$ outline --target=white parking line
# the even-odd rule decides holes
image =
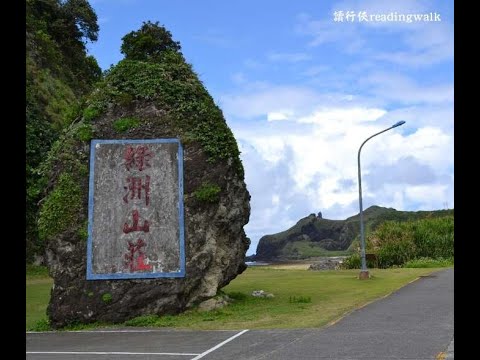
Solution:
[[[49,334],[70,333],[138,333],[161,332],[165,332],[165,329],[146,329],[142,330],[132,329],[117,330],[113,329],[111,330],[74,330],[62,331],[64,330],[56,331],[55,330],[49,331],[26,331],[26,334]],[[232,330],[211,330],[217,332],[232,332]],[[192,332],[194,330],[186,330]]]
[[[147,329],[145,330],[83,330],[61,331],[27,331],[26,334],[57,334],[62,333],[66,334],[71,333],[140,333],[159,332],[163,330]]]
[[[197,360],[202,358],[208,354],[214,351],[248,331],[248,329],[245,329],[202,353],[186,353],[140,352],[123,352],[91,351],[26,351],[26,354],[53,355],[149,355],[156,356],[154,355],[162,356],[160,355],[169,356],[196,356],[190,360]],[[120,333],[124,332],[135,333],[154,332],[159,330],[108,330],[86,331],[81,330],[77,331],[69,331],[72,332],[81,332],[90,333],[94,332],[107,333]],[[53,334],[57,332],[27,332],[27,334]]]
[[[248,331],[248,329],[246,329],[229,338],[215,346],[200,354],[192,359],[190,360],[197,360],[202,358],[203,357],[219,348]]]
[[[84,352],[78,351],[63,351],[65,352],[57,351],[26,351],[26,354],[38,354],[61,355],[158,355],[181,356],[191,356],[200,355],[197,353],[158,353],[136,352],[94,352],[82,351]]]

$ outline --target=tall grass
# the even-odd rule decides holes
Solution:
[[[454,215],[435,218],[427,218],[419,220],[403,222],[398,222],[388,221],[383,223],[372,233],[368,236],[367,243],[367,252],[374,253],[377,255],[378,263],[378,267],[383,268],[395,266],[401,266],[410,261],[421,258],[436,259],[453,259],[454,255]],[[346,268],[357,268],[359,264],[357,253],[344,262]]]
[[[448,267],[454,265],[454,259],[452,258],[446,258],[448,259],[440,258],[434,259],[430,258],[426,258],[422,257],[423,258],[419,258],[412,260],[410,260],[403,265],[404,268],[437,268]]]

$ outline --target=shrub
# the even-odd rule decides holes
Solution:
[[[361,258],[359,253],[355,253],[344,259],[343,263],[340,266],[340,268],[345,269],[360,269],[361,267]],[[368,259],[367,258],[366,263],[366,264],[368,268],[374,268],[378,266],[378,265],[375,261]]]
[[[361,261],[360,254],[356,253],[353,254],[349,256],[350,257],[345,258],[341,266],[342,268],[347,269],[360,269],[361,267]]]
[[[441,264],[442,259],[453,259],[454,253],[454,217],[450,215],[438,218],[427,218],[415,221],[401,222],[396,222],[388,221],[380,225],[370,236],[370,240],[375,239],[379,267],[384,268],[395,266],[401,266],[413,260],[422,258],[439,259]]]
[[[414,238],[417,249],[417,257],[423,257],[439,258],[441,257],[448,258],[454,256],[454,220],[453,216],[447,216],[447,217],[427,219],[419,220],[414,226]]]

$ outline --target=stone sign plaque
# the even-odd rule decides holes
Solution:
[[[151,139],[147,140],[92,140],[90,158],[89,213],[87,255],[87,280],[106,279],[154,278],[169,277],[185,277],[184,219],[183,218],[183,150],[179,139]]]

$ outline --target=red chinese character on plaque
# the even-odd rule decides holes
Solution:
[[[135,148],[131,146],[127,146],[124,153],[125,167],[129,172],[131,168],[135,168],[142,172],[146,167],[151,167],[150,160],[153,156],[153,153],[149,150],[147,146],[142,145]]]
[[[144,179],[141,177],[127,177],[127,182],[129,185],[123,187],[127,191],[123,198],[124,202],[127,203],[135,198],[140,199],[143,197],[141,195],[143,190],[145,194],[145,202],[148,207],[149,204],[150,196],[150,176],[146,175]]]
[[[138,271],[152,271],[153,266],[148,264],[148,260],[145,254],[142,249],[146,244],[142,239],[138,239],[136,243],[128,241],[128,252],[124,255],[125,261],[125,266],[128,267],[131,272]],[[147,263],[144,262],[147,261]]]
[[[132,215],[133,220],[133,224],[134,225],[130,226],[126,223],[124,223],[123,231],[126,235],[127,234],[134,231],[138,231],[149,232],[149,224],[148,220],[145,220],[142,226],[139,226],[139,214],[138,210],[133,210]]]

